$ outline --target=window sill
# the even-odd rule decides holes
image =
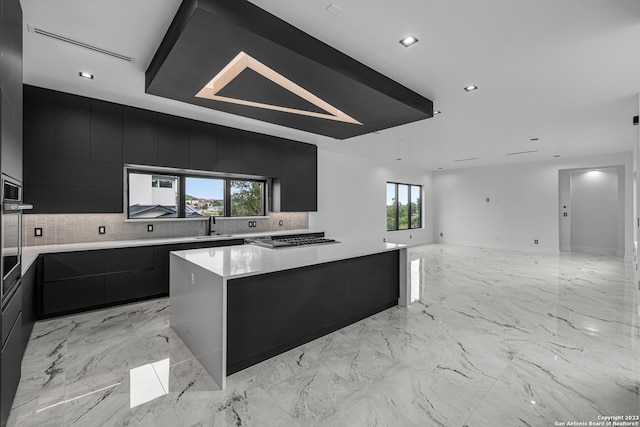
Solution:
[[[155,222],[159,223],[175,221],[183,222],[184,221],[208,221],[208,217],[201,218],[144,218],[134,219],[128,218],[123,221],[126,223],[128,222],[133,223],[138,223],[145,222],[143,223]],[[254,216],[232,217],[224,217],[216,216],[216,221],[238,220],[257,219],[269,219],[271,216]]]

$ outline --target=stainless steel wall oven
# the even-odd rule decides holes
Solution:
[[[20,282],[21,276],[22,232],[22,211],[28,209],[33,209],[32,205],[24,204],[22,200],[22,188],[21,183],[2,174],[2,213],[0,219],[0,229],[1,253],[0,268],[2,276],[1,298],[3,304]]]

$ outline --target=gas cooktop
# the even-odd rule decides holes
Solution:
[[[272,237],[260,238],[246,239],[246,243],[252,244],[273,249],[314,245],[333,243],[339,243],[337,240],[310,235],[298,235],[296,236]]]

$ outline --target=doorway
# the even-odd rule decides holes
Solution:
[[[560,250],[568,251],[624,256],[624,166],[610,166],[597,168],[561,170],[559,178],[560,188],[559,194],[560,198]]]

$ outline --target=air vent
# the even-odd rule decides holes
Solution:
[[[48,31],[31,25],[27,25],[29,32],[47,37],[63,42],[90,50],[122,60],[133,63],[135,62],[135,58],[134,58],[121,54],[86,43],[76,40],[57,34]]]
[[[538,152],[538,150],[532,150],[531,151],[527,151],[517,152],[509,153],[505,154],[508,156],[519,155],[525,154],[534,153]]]
[[[479,158],[467,158],[463,159],[459,159],[453,160],[455,162],[463,162],[468,161],[479,160]]]

